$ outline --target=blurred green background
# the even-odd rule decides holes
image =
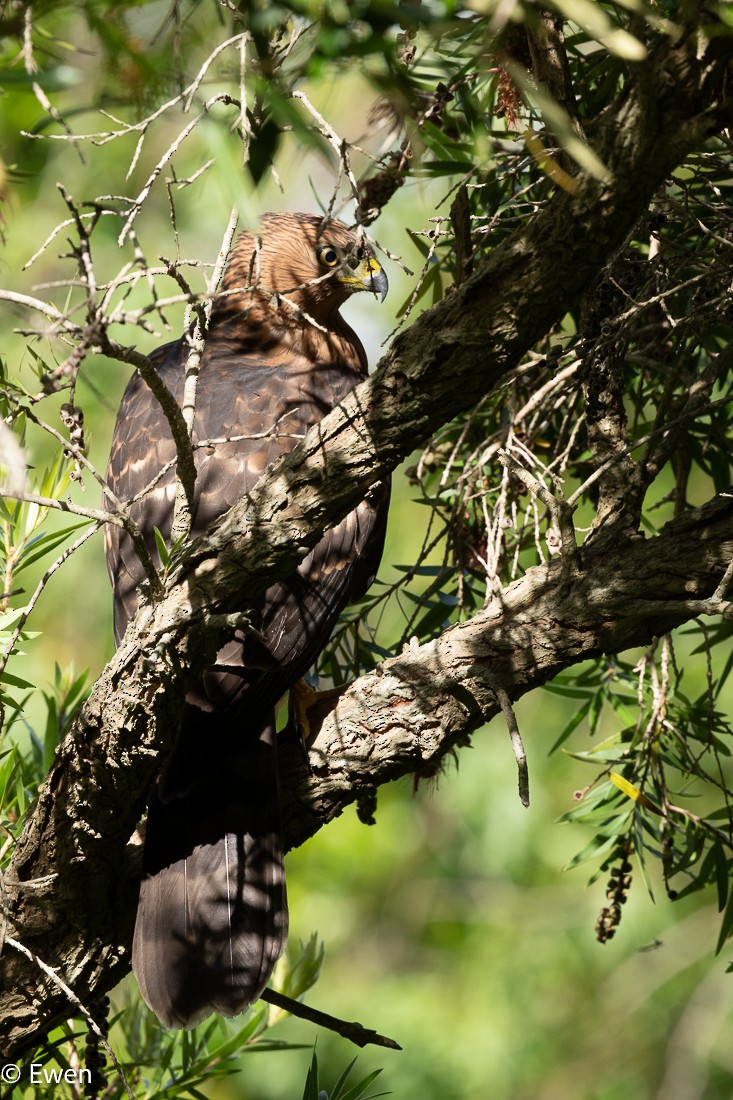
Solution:
[[[350,811],[288,857],[292,942],[318,932],[327,946],[322,978],[308,999],[332,1014],[359,1021],[398,1040],[402,1052],[360,1051],[357,1074],[384,1067],[376,1085],[405,1100],[725,1100],[733,1094],[733,979],[725,973],[729,952],[714,958],[719,918],[711,899],[698,897],[672,906],[657,885],[658,904],[637,881],[617,936],[603,947],[594,941],[594,923],[606,897],[602,879],[586,890],[588,869],[562,870],[590,837],[581,826],[554,823],[573,806],[573,792],[591,780],[591,769],[564,753],[547,751],[574,711],[572,701],[541,691],[519,702],[517,712],[529,757],[532,803],[527,811],[519,803],[514,759],[502,719],[483,729],[438,780],[413,789],[407,781],[380,791],[376,826],[367,829]],[[59,181],[77,201],[101,194],[136,194],[182,120],[164,117],[147,138],[130,178],[126,179],[138,136],[77,150],[69,141],[28,138],[44,114],[22,69],[6,67],[0,106],[5,201],[0,280],[7,288],[64,304],[68,290],[48,286],[73,274],[63,230],[28,270],[23,267],[68,213],[57,187]],[[239,206],[243,224],[274,208],[316,211],[331,196],[333,165],[289,138],[276,159],[282,190],[268,173],[257,189],[244,181],[239,145],[222,114],[200,124],[175,162],[179,180],[213,157],[211,168],[193,185],[175,192],[181,255],[214,261],[232,204]],[[80,550],[44,593],[32,625],[43,633],[12,666],[39,688],[28,701],[26,720],[31,727],[43,720],[41,693],[52,680],[54,665],[97,674],[112,653],[111,604],[100,536]],[[83,110],[110,72],[82,17],[60,9],[56,36],[52,15],[44,21],[55,47],[43,64],[46,91],[60,110],[73,109],[77,133],[109,128],[98,112]],[[206,1087],[217,1100],[291,1100],[301,1095],[311,1049],[254,1057],[256,1047],[242,1058],[241,1073]],[[381,140],[367,121],[376,93],[355,68],[335,66],[305,90],[316,107],[342,137],[376,148]],[[436,212],[445,213],[445,183],[410,183],[398,193],[374,228],[374,235],[416,271],[423,262],[406,231],[422,229]],[[85,408],[91,459],[103,470],[117,404],[130,372],[98,357],[83,372],[78,398]],[[415,281],[390,263],[390,294],[384,306],[358,298],[343,311],[362,337],[373,366]],[[382,580],[395,579],[395,565],[413,563],[423,539],[425,510],[412,501],[410,485],[398,474]],[[136,225],[146,256],[175,255],[166,188],[155,188]],[[12,330],[27,324],[27,311],[3,304],[3,357],[9,374],[30,377],[26,340]],[[319,1031],[316,1045],[326,1088],[355,1054],[349,1043]],[[117,222],[109,219],[94,236],[97,271],[111,275],[121,267]],[[167,5],[146,4],[126,15],[126,26],[145,43],[165,16]],[[312,1047],[317,1035],[309,1024],[287,1019],[271,1036]],[[200,50],[210,49],[221,31],[211,9],[200,6]],[[705,690],[705,659],[683,655],[690,694]],[[143,351],[179,333],[183,310],[172,308],[169,332],[134,336]],[[124,87],[145,75],[141,60],[121,55],[115,79]],[[49,462],[53,449],[41,433],[28,435],[33,463]],[[59,346],[40,339],[34,351],[52,365],[58,359]],[[386,638],[399,633],[402,623],[395,606],[381,627]],[[99,491],[91,481],[75,499],[97,508]],[[583,725],[569,746],[577,752],[589,746]],[[127,303],[143,304],[150,291],[143,283]],[[153,47],[145,63],[157,65]],[[162,279],[160,293],[175,292]]]

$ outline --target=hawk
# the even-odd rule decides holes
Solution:
[[[235,632],[187,696],[175,749],[163,766],[149,802],[141,888],[133,944],[133,967],[144,999],[166,1027],[192,1027],[213,1012],[231,1016],[241,1012],[260,995],[283,948],[288,922],[279,805],[275,710],[280,699],[306,672],[320,654],[343,607],[363,595],[376,574],[384,544],[389,485],[376,485],[354,511],[326,533],[289,579],[270,587],[255,609],[258,638]],[[233,246],[208,328],[198,382],[193,442],[197,471],[191,537],[203,535],[240,498],[249,492],[266,470],[367,375],[364,347],[338,311],[351,293],[367,290],[384,300],[388,279],[363,235],[336,221],[300,213],[265,214],[259,237],[243,232]],[[124,392],[115,427],[107,475],[108,488],[130,511],[158,565],[156,530],[169,542],[175,493],[175,447],[166,415],[138,372]],[[106,526],[106,554],[114,595],[115,640],[118,645],[138,607],[138,590],[146,575],[129,536],[119,526]],[[155,369],[181,405],[189,344],[185,336],[152,352]]]

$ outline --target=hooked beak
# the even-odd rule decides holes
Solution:
[[[339,276],[339,281],[346,285],[353,292],[364,290],[368,291],[379,297],[380,301],[384,301],[388,291],[388,279],[383,269],[374,257],[368,257],[360,262],[356,269],[346,275]]]

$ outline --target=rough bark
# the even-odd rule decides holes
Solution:
[[[646,644],[702,612],[733,614],[733,602],[711,599],[733,555],[733,495],[724,495],[666,527],[660,536],[650,540],[619,538],[614,546],[596,546],[583,553],[582,567],[565,580],[560,562],[531,569],[467,623],[450,629],[433,642],[410,648],[352,684],[324,717],[309,758],[313,774],[308,777],[294,752],[287,756],[283,775],[288,846],[300,844],[369,789],[436,763],[500,710],[497,687],[514,700],[552,679],[559,672],[582,661]]]
[[[576,193],[559,192],[529,225],[506,240],[472,276],[396,341],[376,373],[335,410],[226,517],[211,536],[192,545],[174,570],[163,599],[142,609],[62,746],[17,848],[6,882],[8,933],[54,967],[83,1001],[112,987],[127,969],[135,901],[137,862],[128,844],[161,756],[172,742],[185,686],[211,658],[237,609],[293,567],[329,523],[335,523],[377,481],[443,424],[489,392],[576,300],[622,243],[664,179],[689,150],[733,117],[731,103],[719,97],[729,40],[702,42],[691,36],[659,48],[617,104],[599,123],[595,148],[611,171],[607,184],[581,175]],[[298,844],[367,788],[437,759],[494,713],[497,682],[514,698],[587,656],[640,643],[700,612],[691,601],[710,597],[732,551],[731,499],[722,498],[653,541],[589,548],[582,561],[532,571],[472,622],[391,661],[353,686],[325,723],[314,750],[314,775],[308,776],[285,754],[285,813],[288,844]],[[0,1052],[15,1059],[70,1010],[66,996],[39,967],[7,943],[0,962]]]

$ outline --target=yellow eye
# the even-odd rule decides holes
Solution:
[[[318,258],[321,263],[328,267],[335,267],[339,262],[339,256],[335,249],[332,246],[326,245],[318,249]]]

